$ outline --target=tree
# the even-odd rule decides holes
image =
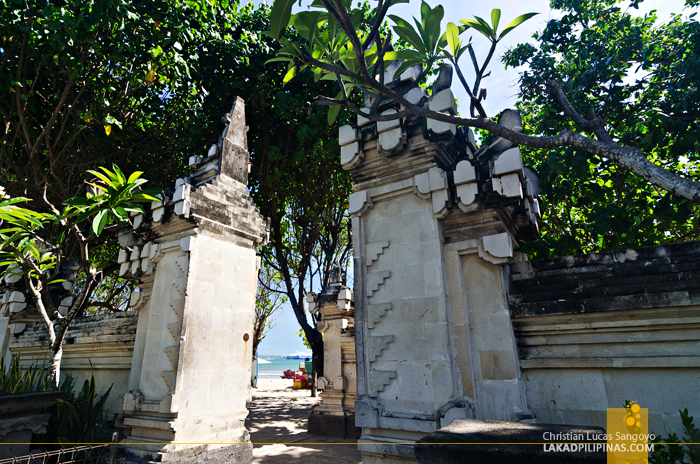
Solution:
[[[306,293],[324,287],[328,282],[331,267],[335,261],[346,267],[351,248],[350,221],[347,206],[351,185],[350,175],[341,169],[336,130],[327,124],[325,114],[316,113],[309,119],[306,109],[308,102],[308,89],[315,87],[310,79],[287,86],[286,92],[280,87],[268,89],[265,103],[254,110],[253,117],[248,111],[249,124],[259,123],[261,137],[251,144],[254,176],[251,187],[257,206],[271,221],[270,244],[261,251],[264,262],[281,275],[284,290],[298,322],[311,346],[314,372],[323,376],[323,337],[317,329],[315,316],[311,314],[311,324],[305,310]],[[285,70],[279,70],[276,77],[280,77]],[[315,383],[311,392],[315,395]]]
[[[273,316],[288,300],[284,293],[279,288],[281,279],[278,273],[269,268],[269,266],[264,266],[259,270],[258,281],[258,288],[256,298],[255,312],[253,328],[253,343],[252,356],[254,360],[257,358],[258,348],[261,341],[265,338],[268,330],[272,328],[274,323]]]
[[[206,40],[221,34],[214,16],[219,11],[209,2],[132,2],[124,0],[97,0],[89,2],[32,0],[27,2],[0,1],[0,30],[0,113],[3,131],[0,147],[0,171],[11,196],[29,196],[36,201],[41,198],[39,186],[46,186],[49,201],[60,203],[84,191],[83,173],[107,161],[133,169],[134,165],[146,170],[158,166],[154,181],[171,180],[185,168],[186,156],[172,156],[185,152],[187,147],[179,146],[179,134],[188,131],[188,116],[202,103],[203,87],[199,80],[191,78],[191,63],[197,59],[198,50]]]
[[[87,170],[114,163],[130,171],[141,169],[158,185],[168,186],[187,173],[187,160],[193,151],[203,152],[216,135],[205,141],[201,135],[212,125],[204,104],[205,94],[222,75],[199,64],[210,42],[226,42],[240,56],[238,65],[227,68],[228,73],[245,70],[246,36],[232,38],[241,19],[236,2],[213,0],[132,2],[127,0],[56,0],[0,0],[0,149],[0,176],[9,196],[33,199],[26,207],[42,212],[48,212],[42,198],[44,190],[48,201],[57,205],[86,192],[85,175]],[[85,310],[93,312],[123,309],[135,284],[133,280],[119,278],[114,264],[119,248],[116,242],[117,227],[111,227],[89,243],[90,254],[106,275],[93,290]],[[66,243],[66,258],[79,255],[79,242]],[[89,277],[79,274],[78,283]],[[216,122],[225,111],[216,115]]]
[[[700,25],[691,17],[674,16],[658,25],[656,14],[635,18],[633,1],[628,8],[612,1],[594,0],[575,2],[569,0],[552,2],[553,7],[561,9],[540,33],[535,34],[537,45],[521,44],[506,53],[504,59],[508,66],[529,65],[520,78],[520,107],[526,130],[534,134],[549,136],[573,127],[573,121],[561,118],[558,104],[539,91],[547,81],[554,80],[566,83],[569,101],[576,108],[590,108],[608,118],[607,128],[612,138],[644,151],[651,161],[669,171],[697,179],[700,171],[697,133],[700,129],[700,90],[697,70],[700,66]],[[542,179],[542,198],[548,205],[543,211],[541,240],[524,244],[524,250],[538,257],[583,253],[696,239],[700,233],[697,204],[662,191],[601,156],[594,156],[574,147],[525,151],[526,162],[537,169]]]
[[[566,94],[576,90],[552,78],[538,88],[572,124],[555,134],[547,136],[528,135],[514,128],[498,124],[487,116],[480,103],[485,94],[479,87],[497,42],[531,15],[524,15],[515,19],[499,32],[501,10],[493,9],[490,23],[477,17],[460,21],[462,27],[450,22],[443,34],[440,23],[444,14],[442,6],[432,7],[422,2],[420,20],[415,20],[416,27],[399,17],[389,16],[394,22],[393,31],[411,46],[406,50],[393,50],[392,33],[381,34],[380,30],[389,8],[400,1],[380,0],[367,33],[360,27],[368,10],[364,8],[351,9],[349,0],[320,0],[312,5],[326,11],[307,11],[291,16],[292,0],[276,0],[272,9],[270,34],[283,44],[277,59],[290,64],[284,81],[290,80],[310,66],[317,78],[331,80],[339,85],[335,98],[321,95],[315,101],[316,105],[343,106],[373,121],[391,120],[414,115],[467,127],[482,129],[517,144],[533,148],[550,149],[561,147],[574,147],[594,156],[607,158],[618,167],[631,172],[659,188],[696,203],[700,202],[700,183],[656,164],[651,155],[638,147],[625,145],[626,141],[611,136],[612,118],[607,123],[603,112],[599,116],[594,107],[574,107]],[[446,60],[450,61],[470,97],[470,118],[436,112],[406,100],[405,95],[423,80],[433,67]],[[402,59],[405,64],[396,71],[395,76],[411,65],[421,65],[423,69],[414,83],[397,88],[383,81],[386,63]],[[459,37],[467,28],[475,29],[492,43],[491,52],[480,66],[469,43],[463,45]],[[467,50],[475,69],[474,92],[467,84],[458,63]],[[368,110],[363,110],[353,102],[350,92],[360,90],[375,102]],[[402,107],[392,115],[378,114],[379,102],[388,98]],[[290,40],[281,36],[291,21],[304,40]],[[451,67],[443,66],[444,73],[441,88],[451,83]]]
[[[191,146],[215,139],[220,131],[217,117],[227,112],[232,98],[237,95],[246,97],[246,115],[251,166],[249,186],[256,205],[263,215],[270,218],[270,243],[260,251],[263,264],[280,277],[279,291],[283,292],[312,347],[314,371],[323,375],[323,339],[316,327],[316,320],[304,310],[306,293],[321,288],[327,281],[331,265],[336,261],[346,266],[351,246],[347,202],[351,187],[350,175],[341,168],[336,128],[328,124],[328,113],[317,112],[309,117],[307,110],[311,93],[327,91],[332,83],[315,81],[311,75],[284,85],[283,78],[287,70],[280,65],[266,66],[265,62],[274,57],[280,45],[262,32],[270,28],[269,7],[263,3],[256,10],[250,3],[238,11],[240,19],[229,40],[210,41],[200,55],[194,72],[203,74],[208,85],[203,105],[201,132],[192,135]]]
[[[141,191],[141,186],[147,181],[140,178],[142,172],[136,172],[128,177],[115,165],[114,172],[102,167],[103,173],[93,171],[89,173],[100,179],[99,183],[90,183],[91,188],[84,198],[77,197],[64,201],[64,207],[61,212],[44,197],[44,201],[50,209],[51,213],[41,213],[18,205],[29,200],[22,197],[9,198],[4,196],[0,204],[0,259],[0,278],[22,276],[24,284],[40,315],[48,335],[51,360],[48,378],[59,386],[63,340],[71,323],[82,311],[88,303],[91,292],[104,276],[103,271],[95,268],[91,259],[90,245],[112,222],[124,228],[130,221],[129,215],[133,213],[145,213],[140,204],[156,200],[149,191]],[[67,243],[78,243],[80,258],[75,268],[86,276],[69,307],[62,311],[53,294],[63,281],[60,277],[61,264],[71,257]]]

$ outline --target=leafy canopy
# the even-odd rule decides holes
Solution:
[[[567,82],[569,102],[582,113],[590,111],[606,116],[609,135],[623,144],[641,149],[653,163],[671,172],[696,179],[700,177],[700,147],[697,136],[700,129],[700,26],[695,18],[696,13],[658,19],[654,12],[644,16],[636,16],[634,6],[641,2],[630,2],[629,6],[608,0],[589,0],[585,2],[558,0],[551,4],[562,11],[535,37],[537,45],[521,44],[505,53],[504,62],[509,66],[528,66],[521,74],[519,106],[527,133],[549,136],[576,126],[571,120],[561,117],[561,108],[542,90],[550,80]],[[525,162],[537,169],[541,176],[543,211],[541,240],[524,245],[526,250],[539,257],[584,253],[697,239],[700,233],[697,204],[663,191],[602,156],[594,156],[578,148],[525,149]]]

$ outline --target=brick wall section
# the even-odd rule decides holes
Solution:
[[[700,303],[700,241],[608,252],[516,263],[511,266],[509,297],[510,310],[513,317],[596,312],[695,305]]]

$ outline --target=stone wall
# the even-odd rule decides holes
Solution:
[[[525,418],[527,411],[506,294],[507,270],[516,242],[538,237],[537,220],[539,214],[536,173],[523,165],[519,147],[497,136],[479,148],[470,130],[409,115],[400,119],[374,123],[358,115],[357,122],[340,128],[341,165],[353,175],[354,191],[349,198],[349,211],[352,217],[355,285],[354,289],[357,378],[356,425],[363,428],[359,446],[365,464],[416,462],[412,443],[457,419],[511,420]],[[455,98],[447,86],[429,96],[413,85],[417,70],[412,68],[391,84],[400,93],[405,91],[407,99],[435,111],[456,114]],[[518,111],[505,110],[498,122],[514,131],[523,131]],[[402,109],[390,102],[381,102],[377,110],[384,116],[395,114]],[[439,80],[447,85],[446,67],[442,67]]]
[[[62,380],[67,374],[76,378],[76,387],[80,388],[83,382],[93,376],[100,395],[113,386],[105,409],[109,414],[121,413],[124,394],[128,391],[128,381],[131,368],[138,317],[138,312],[129,311],[111,314],[78,318],[72,323],[66,335],[61,370]],[[20,354],[23,367],[27,367],[34,362],[42,363],[48,359],[48,344],[46,330],[41,322],[36,322],[17,336],[9,335],[7,353],[15,356]]]
[[[529,408],[541,422],[606,426],[606,408],[623,407],[625,400],[636,401],[649,411],[649,428],[654,433],[683,433],[678,410],[689,408],[691,415],[700,413],[700,390],[697,386],[700,372],[700,242],[685,243],[518,263],[511,265],[509,301]]]

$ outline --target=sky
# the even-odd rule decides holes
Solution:
[[[496,7],[501,9],[500,30],[521,14],[532,12],[540,13],[515,29],[500,42],[490,66],[492,75],[482,81],[482,86],[488,89],[487,99],[482,103],[488,116],[495,116],[503,110],[514,105],[517,98],[517,82],[520,69],[505,69],[500,61],[501,54],[518,43],[533,42],[532,35],[546,26],[547,21],[555,17],[556,13],[551,11],[548,0],[497,0],[493,2],[468,2],[464,0],[443,0],[440,4],[444,7],[445,13],[442,25],[443,30],[448,22],[459,23],[459,19],[470,19],[476,16],[486,19],[490,24],[491,10]],[[294,333],[300,329],[291,307],[285,307],[279,313],[276,326],[271,329],[259,347],[259,354],[264,355],[285,355],[298,351],[308,351],[303,345],[301,339]],[[664,21],[673,13],[682,13],[684,4],[683,0],[646,0],[641,3],[637,15],[641,16],[655,9],[660,21]],[[405,18],[420,17],[420,1],[410,0],[409,3],[396,5],[390,8],[389,13]],[[490,42],[477,32],[472,34],[475,51],[480,63],[488,51]],[[459,102],[468,102],[467,95],[455,76],[452,89]],[[467,73],[471,68],[464,60],[470,59],[465,54],[459,64],[468,83],[473,80],[473,73]],[[294,12],[304,10],[310,4],[310,0],[302,0],[302,5],[295,4]],[[468,30],[461,37],[463,41],[470,35]],[[427,2],[433,6],[438,2],[432,1]],[[371,1],[371,5],[376,5],[376,1]]]

